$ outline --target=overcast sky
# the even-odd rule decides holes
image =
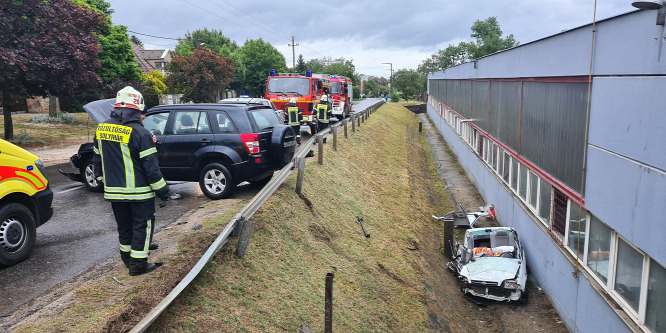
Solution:
[[[262,39],[277,48],[285,57],[289,68],[292,63],[291,35],[296,37],[296,58],[301,53],[306,61],[315,58],[331,57],[352,60],[359,74],[389,77],[389,66],[381,63],[392,63],[394,71],[401,69],[416,69],[420,63],[438,50],[461,41],[471,41],[471,27],[475,20],[484,20],[492,16],[496,17],[505,36],[512,33],[516,40],[523,44],[567,30],[591,23],[594,16],[595,0],[358,0],[354,1],[266,0],[107,0],[115,11],[112,17],[113,24],[126,25],[131,32],[167,38],[183,38],[186,33],[205,28],[219,30],[242,46],[247,39]],[[598,0],[596,17],[600,20],[635,10],[630,0]],[[157,38],[136,34],[143,42],[146,49],[174,49],[177,40]]]

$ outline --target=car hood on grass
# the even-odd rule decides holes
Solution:
[[[477,258],[476,261],[469,263],[462,268],[461,275],[466,276],[471,280],[488,281],[494,281],[500,283],[505,280],[515,278],[520,267],[520,260],[513,258],[488,257],[486,258]]]

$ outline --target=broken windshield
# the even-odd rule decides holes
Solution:
[[[268,93],[273,94],[289,94],[308,95],[310,91],[310,80],[306,78],[286,77],[281,77],[279,78],[270,78],[268,82]]]

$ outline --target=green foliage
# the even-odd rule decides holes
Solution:
[[[135,35],[131,35],[129,38],[131,42],[138,46],[142,48],[144,47],[143,42]]]
[[[307,71],[306,64],[302,55],[303,54],[299,54],[299,57],[297,58],[296,65],[296,72],[299,73],[304,73]]]
[[[269,43],[264,42],[261,38],[257,40],[249,40],[237,51],[237,60],[239,63],[239,68],[237,78],[241,91],[252,96],[262,96],[264,91],[263,85],[270,71],[282,72],[286,71],[286,61],[283,55]]]
[[[106,16],[109,19],[114,12],[114,11],[111,7],[110,3],[104,0],[74,0],[74,2],[80,5],[84,5],[96,10],[100,12]]]
[[[317,59],[312,59],[305,63],[306,72],[307,71],[309,71],[313,73],[323,73],[325,69],[325,67],[322,61]]]
[[[401,99],[401,97],[400,97],[402,93],[396,89],[394,89],[391,95],[389,95],[391,103],[392,102],[399,102]]]
[[[412,99],[416,96],[421,94],[425,89],[425,84],[426,78],[415,70],[409,69],[401,69],[394,73],[393,81],[394,91],[394,95],[398,95],[395,90],[400,91],[401,97],[407,100]]]
[[[512,34],[505,38],[501,38],[502,32],[498,23],[495,17],[490,17],[483,21],[476,20],[471,28],[472,32],[471,36],[476,41],[468,42],[461,42],[457,45],[450,45],[443,50],[439,50],[429,58],[423,61],[418,67],[418,71],[423,75],[468,62],[471,59],[476,59],[493,53],[520,45],[515,40]]]
[[[215,102],[217,99],[217,94],[227,88],[233,79],[236,65],[233,60],[218,53],[202,47],[198,47],[192,54],[187,56],[181,55],[175,55],[171,62],[167,65],[166,70],[170,72],[165,83],[172,89],[171,91],[184,94],[184,100],[190,100],[194,102]]]
[[[103,51],[99,53],[99,59],[102,65],[100,72],[100,76],[105,83],[114,78],[120,78],[126,80],[136,80],[140,78],[141,72],[136,63],[136,58],[131,46],[126,27],[120,25],[116,26],[112,25],[108,25],[103,34],[99,35],[98,38]]]
[[[148,73],[142,73],[141,78],[144,84],[145,88],[142,93],[144,98],[146,109],[150,108],[159,104],[161,96],[167,92],[167,87],[164,83],[166,79],[164,75],[158,70],[154,70]]]
[[[27,129],[21,129],[17,135],[13,136],[13,138],[7,141],[20,146],[23,145],[35,143],[39,143],[43,144],[44,142],[40,140],[33,140],[26,130]]]
[[[372,98],[387,94],[389,90],[388,85],[388,79],[382,77],[378,77],[370,76],[364,83],[364,92],[366,97],[370,97]],[[360,86],[360,82],[358,85]]]
[[[236,51],[239,48],[236,42],[225,36],[222,32],[215,29],[209,30],[205,28],[202,30],[195,30],[194,32],[186,34],[184,39],[181,39],[176,46],[175,51],[178,54],[186,56],[191,55],[198,47],[202,47],[232,58],[232,53]]]
[[[490,17],[484,21],[476,20],[471,28],[472,32],[471,36],[476,40],[468,44],[468,51],[472,59],[476,59],[502,50],[517,46],[519,45],[512,34],[508,35],[506,38],[502,38],[502,32],[496,17]]]

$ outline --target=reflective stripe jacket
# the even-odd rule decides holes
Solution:
[[[327,123],[329,122],[329,118],[332,117],[332,111],[327,103],[321,103],[317,105],[317,120],[322,123]]]
[[[289,126],[296,126],[300,125],[300,121],[302,120],[302,115],[299,111],[298,107],[289,107],[287,108],[287,112],[288,118],[287,116]]]
[[[160,197],[168,196],[168,186],[163,178],[158,166],[157,152],[152,140],[152,134],[136,121],[122,124],[115,117],[110,119],[98,125],[94,144],[95,160],[95,177],[103,175],[104,183],[104,199],[111,201],[127,201],[131,202],[153,200],[156,193]]]

